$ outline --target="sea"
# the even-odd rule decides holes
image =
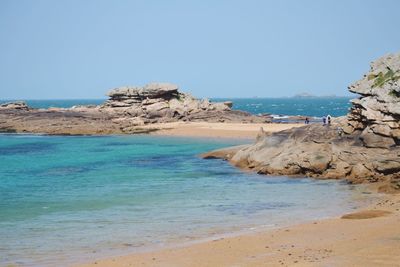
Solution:
[[[193,243],[243,233],[252,232],[339,215],[356,209],[373,198],[362,187],[350,185],[345,182],[271,176],[265,176],[239,170],[225,161],[202,159],[199,155],[210,150],[252,142],[248,140],[170,137],[141,135],[80,136],[54,136],[23,134],[0,134],[0,266],[68,266],[101,258]],[[256,100],[249,105],[244,100],[241,104],[251,109],[260,109],[267,103],[255,108]],[[54,106],[55,102],[37,103],[38,107]],[[57,102],[58,106],[76,104],[76,102]],[[329,101],[322,104],[329,107]]]
[[[330,115],[334,117],[347,115],[350,105],[350,100],[355,97],[346,96],[348,97],[293,97],[271,98],[212,98],[211,101],[233,101],[233,109],[246,111],[255,114],[270,114],[276,117],[295,116],[299,115],[320,118],[324,116]],[[104,102],[106,99],[83,99],[67,100],[23,100],[30,106],[36,108],[41,108],[58,107],[67,108],[78,105],[98,105]],[[14,101],[16,100],[0,100],[0,104],[7,102]]]

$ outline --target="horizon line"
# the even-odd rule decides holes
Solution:
[[[206,97],[196,97],[194,98],[202,99],[206,98],[211,99],[268,99],[289,98],[300,98],[304,99],[321,98],[349,98],[357,96],[355,94],[353,95],[332,95],[300,96],[263,96],[241,97],[237,97],[239,96],[231,97],[224,96]],[[95,97],[91,98],[84,97],[86,98],[4,98],[0,98],[0,101],[34,101],[55,100],[106,100],[109,98],[99,98]]]

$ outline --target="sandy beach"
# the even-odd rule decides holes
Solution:
[[[399,266],[400,258],[400,230],[399,226],[400,220],[400,195],[382,195],[373,205],[354,213],[339,217],[321,220],[298,225],[260,232],[241,235],[234,237],[223,238],[187,246],[160,250],[151,252],[135,254],[101,260],[80,266],[84,267],[105,266],[109,267],[118,266]]]
[[[265,132],[275,132],[289,129],[295,127],[300,127],[305,125],[301,123],[234,123],[223,123],[201,122],[173,122],[171,123],[163,123],[147,125],[141,128],[154,128],[161,129],[150,134],[157,135],[179,136],[194,137],[202,137],[225,138],[237,138],[254,139],[262,126]]]
[[[83,267],[104,266],[110,267],[123,266],[286,266],[397,266],[400,261],[400,230],[398,226],[400,222],[400,195],[391,195],[387,194],[378,196],[374,203],[364,208],[342,216],[299,224],[294,223],[290,226],[221,238],[147,252],[136,253],[125,256],[103,259],[79,266]],[[151,134],[160,135],[223,138],[254,138],[262,126],[265,132],[274,132],[304,125],[302,124],[246,124],[232,123],[178,122],[151,126],[162,129]],[[376,192],[377,185],[370,190]]]

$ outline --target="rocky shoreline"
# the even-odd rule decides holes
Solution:
[[[140,87],[122,87],[113,89],[108,93],[109,99],[101,105],[78,106],[66,108],[33,109],[22,102],[7,103],[0,105],[0,132],[31,133],[40,133],[60,135],[78,135],[125,134],[146,133],[158,130],[157,128],[142,127],[151,124],[181,121],[194,122],[198,121],[209,122],[265,123],[271,122],[272,118],[268,116],[256,116],[244,111],[232,110],[232,102],[211,102],[207,99],[197,99],[188,94],[181,93],[177,85],[166,83],[153,83]]]
[[[334,119],[330,125],[311,124],[305,126],[273,133],[261,131],[253,144],[219,150],[204,154],[203,158],[222,158],[241,168],[252,170],[261,174],[307,176],[322,179],[345,179],[353,183],[382,183],[380,191],[391,192],[400,192],[400,53],[385,56],[372,63],[370,71],[360,80],[349,86],[349,90],[360,95],[357,99],[352,100],[352,108],[347,116]],[[165,83],[152,83],[142,87],[122,87],[113,89],[108,93],[109,99],[101,105],[81,106],[66,108],[32,109],[22,102],[7,103],[0,105],[0,132],[31,133],[40,133],[60,135],[90,135],[147,133],[160,130],[152,125],[172,122],[219,122],[242,123],[267,123],[272,122],[271,116],[258,116],[245,112],[232,109],[232,102],[221,102],[213,103],[206,99],[197,99],[188,94],[181,93],[176,85]]]
[[[359,99],[352,100],[352,107],[349,114],[345,117],[335,119],[331,125],[311,125],[274,133],[267,133],[261,130],[256,141],[252,144],[213,151],[202,155],[205,159],[220,158],[230,161],[234,166],[269,175],[287,175],[315,177],[321,179],[345,179],[352,183],[380,183],[379,190],[383,192],[400,192],[400,57],[400,53],[383,57],[372,63],[370,71],[359,81],[349,87],[350,91],[361,95]]]

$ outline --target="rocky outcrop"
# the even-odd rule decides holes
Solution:
[[[198,120],[199,117],[205,120],[212,118],[214,113],[225,112],[229,115],[234,113],[231,112],[232,102],[212,103],[207,99],[199,100],[188,94],[179,92],[177,85],[166,83],[152,83],[141,87],[122,87],[111,90],[107,95],[111,98],[101,106],[102,110],[117,112],[123,115],[138,117],[151,122],[158,121],[162,118],[162,122],[181,120]],[[260,122],[266,119],[254,118]],[[237,115],[232,119],[236,120]]]
[[[333,119],[332,125],[325,125],[313,124],[276,133],[268,133],[261,130],[254,144],[214,151],[204,154],[203,158],[220,158],[228,160],[234,165],[238,167],[255,171],[261,174],[305,176],[314,177],[321,179],[346,179],[352,183],[375,182],[382,182],[381,191],[400,191],[400,149],[398,136],[400,99],[397,94],[399,90],[398,77],[400,70],[400,54],[396,55],[389,55],[372,63],[370,72],[361,80],[351,85],[349,89],[360,94],[360,98],[352,101],[352,107],[347,117]]]
[[[340,135],[337,128],[338,124],[327,126],[314,124],[271,134],[261,132],[255,144],[218,150],[203,154],[204,159],[221,158],[230,161],[234,166],[254,171],[261,174],[274,175],[307,176],[322,179],[346,179],[352,183],[375,182],[382,182],[386,185],[381,189],[386,191],[395,190],[400,190],[400,149],[396,148],[389,149],[375,148],[367,148],[359,138],[352,136]]]
[[[167,122],[184,121],[229,122],[258,123],[271,121],[270,116],[257,116],[241,111],[231,110],[232,102],[213,103],[206,99],[198,100],[188,94],[181,93],[176,85],[165,83],[152,83],[142,87],[122,87],[111,90],[108,94],[110,98],[103,104],[99,106],[92,105],[88,106],[75,106],[71,108],[60,108],[38,109],[29,108],[24,102],[7,103],[0,105],[0,132],[22,132],[56,134],[127,134],[149,132],[157,129],[146,127],[146,129],[140,128],[144,125]]]
[[[346,133],[351,134],[361,132],[361,137],[366,147],[378,147],[389,148],[400,144],[400,53],[386,56],[379,59],[372,63],[370,71],[360,80],[349,86],[349,90],[354,93],[361,94],[360,98],[352,100],[352,107],[348,118],[348,122],[343,128]]]
[[[73,109],[54,108],[46,109],[30,109],[8,108],[0,109],[0,132],[31,133],[35,133],[57,135],[77,135],[110,134],[138,133],[149,132],[153,129],[142,129],[139,127],[131,127],[129,120],[116,121],[116,118],[111,114],[99,112],[98,108],[77,107]]]
[[[7,110],[7,109],[22,110],[29,110],[29,108],[25,101],[16,101],[14,102],[12,102],[4,103],[0,105],[0,109]]]
[[[159,102],[167,101],[173,98],[179,98],[178,88],[179,87],[173,84],[163,83],[152,83],[142,87],[122,87],[116,88],[112,90],[107,94],[110,98],[103,106],[118,107],[131,107],[138,106],[143,103],[146,104],[153,104]]]

